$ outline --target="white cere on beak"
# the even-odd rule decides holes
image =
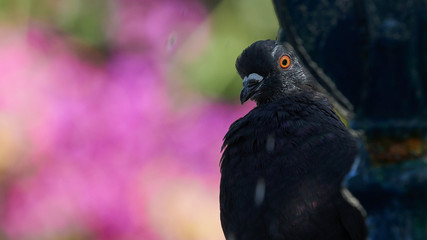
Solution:
[[[257,183],[255,191],[255,204],[256,206],[260,206],[264,200],[265,194],[265,180],[263,178],[259,178],[257,182]]]
[[[256,73],[253,73],[249,74],[250,75],[244,77],[243,82],[247,81],[249,79],[253,79],[258,81],[262,81],[264,77]]]
[[[266,140],[266,148],[267,152],[271,153],[272,152],[274,151],[275,145],[275,138],[274,134],[269,134]]]

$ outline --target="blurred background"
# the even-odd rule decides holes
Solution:
[[[219,218],[219,162],[222,139],[230,124],[252,108],[251,103],[241,106],[238,101],[241,82],[234,68],[234,62],[239,53],[253,41],[268,38],[275,39],[279,25],[272,5],[260,0],[49,0],[0,0],[0,240],[64,240],[93,239],[100,240],[223,239]]]

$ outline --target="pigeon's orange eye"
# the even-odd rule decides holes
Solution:
[[[281,57],[279,61],[281,68],[285,69],[289,67],[291,62],[290,57],[286,55],[285,55]]]

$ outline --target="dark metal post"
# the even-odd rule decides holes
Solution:
[[[364,133],[360,143],[360,155],[359,164],[355,172],[351,173],[346,183],[351,191],[361,202],[368,214],[367,222],[370,233],[370,239],[380,240],[407,239],[427,239],[427,2],[423,0],[383,0],[379,1],[367,0],[339,1],[273,0],[282,29],[279,33],[279,40],[290,42],[308,67],[310,72],[322,88],[330,93],[339,112],[355,112],[349,126]]]

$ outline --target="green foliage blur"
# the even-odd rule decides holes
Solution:
[[[177,81],[175,76],[180,76],[179,80],[183,82],[184,87],[205,97],[215,100],[237,101],[241,87],[241,80],[237,74],[234,65],[237,56],[254,41],[265,39],[275,39],[279,26],[272,4],[267,4],[262,0],[198,0],[205,5],[209,12],[209,16],[201,26],[190,37],[204,42],[204,47],[201,53],[189,61],[183,60],[182,56],[192,49],[185,47],[174,56],[169,77],[172,81]],[[88,1],[80,0],[67,1],[45,0],[0,0],[0,21],[14,24],[19,23],[28,24],[36,22],[54,30],[76,43],[78,48],[88,49],[97,51],[103,56],[108,56],[104,53],[110,49],[107,30],[111,10],[114,6],[114,2],[110,0],[92,0]],[[209,31],[207,38],[199,38],[198,34]]]
[[[21,23],[25,24],[38,23],[53,29],[58,33],[68,36],[83,45],[89,48],[99,49],[104,48],[108,45],[106,30],[107,26],[105,26],[109,17],[109,10],[112,4],[110,0],[92,0],[88,1],[82,0],[65,1],[47,0],[0,0],[0,18],[3,22],[7,22],[11,24]]]
[[[237,100],[242,86],[241,79],[237,74],[234,66],[237,56],[254,41],[266,39],[275,39],[279,26],[272,4],[265,4],[265,1],[257,0],[223,0],[211,10],[209,22],[211,29],[211,34],[209,37],[207,47],[201,55],[189,62],[182,64],[179,60],[175,62],[176,65],[184,75],[184,79],[204,95],[214,99],[233,100]]]

